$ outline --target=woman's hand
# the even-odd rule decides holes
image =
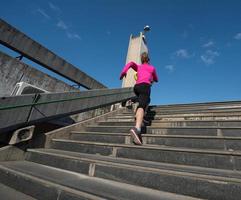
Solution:
[[[122,74],[120,77],[120,80],[124,79],[122,78],[127,76],[125,75],[127,74]]]

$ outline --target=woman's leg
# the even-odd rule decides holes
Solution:
[[[136,112],[136,123],[135,128],[136,126],[137,130],[141,130],[141,127],[144,115],[144,109],[139,107]]]
[[[136,125],[135,127],[139,130],[140,130],[142,125],[145,114],[145,112],[150,102],[150,89],[146,84],[145,86],[144,84],[142,93],[140,93],[139,98],[139,104],[138,108],[136,112]]]
[[[143,120],[145,112],[145,109],[148,104],[149,104],[150,94],[150,86],[146,84],[141,84],[143,85],[136,85],[134,88],[135,93],[138,95],[138,100],[139,104],[137,109],[136,112],[136,123],[135,127],[130,130],[131,135],[134,140],[134,143],[140,145],[142,144],[141,135],[141,127]]]

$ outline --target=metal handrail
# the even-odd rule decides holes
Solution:
[[[66,99],[56,100],[41,102],[35,102],[28,104],[16,105],[4,106],[0,107],[0,111],[2,110],[6,110],[18,108],[31,106],[42,105],[54,103],[64,102],[66,101],[70,101],[82,99],[90,98],[89,96],[85,97],[79,97]],[[91,98],[104,96],[107,96],[119,94],[121,93],[112,93],[114,94],[109,94],[99,95],[91,96]],[[120,94],[130,93],[129,91],[128,92],[124,92]]]

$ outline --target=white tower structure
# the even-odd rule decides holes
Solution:
[[[144,52],[148,52],[147,43],[145,37],[145,33],[148,31],[150,31],[150,27],[149,26],[145,26],[143,32],[140,32],[139,36],[135,36],[131,35],[130,37],[127,55],[126,62],[127,63],[131,61],[132,61],[138,64],[141,64],[140,55]],[[132,87],[135,85],[135,81],[134,76],[135,72],[133,69],[129,69],[131,70],[128,70],[126,77],[123,78],[122,87]]]

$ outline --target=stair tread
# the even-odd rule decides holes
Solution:
[[[220,105],[224,106],[228,104],[228,105],[232,104],[237,105],[241,105],[241,101],[218,101],[216,102],[202,102],[186,103],[177,103],[173,104],[161,105],[151,105],[148,107],[153,108],[166,107],[181,106],[195,106],[210,105]]]
[[[26,195],[28,190],[20,190],[24,193],[16,191],[17,187],[13,183],[13,189],[8,181],[8,172],[11,176],[11,181],[17,181],[21,178],[28,177],[27,184],[30,180],[41,181],[46,184],[37,185],[42,189],[52,184],[59,191],[71,191],[75,194],[82,193],[94,197],[89,199],[118,199],[159,200],[163,199],[168,200],[193,200],[198,199],[180,194],[187,194],[195,196],[208,197],[202,194],[211,195],[207,198],[213,199],[218,191],[220,199],[225,199],[230,196],[234,199],[239,197],[241,184],[241,153],[239,149],[241,138],[241,101],[217,102],[150,106],[148,116],[151,120],[151,126],[146,126],[146,134],[142,135],[144,139],[142,146],[132,145],[128,129],[132,128],[131,123],[134,123],[134,113],[127,109],[113,116],[104,118],[100,121],[85,126],[70,132],[72,139],[52,139],[52,148],[34,149],[27,149],[26,160],[22,161],[0,162],[0,174],[3,179],[0,185],[0,195],[9,195],[7,199],[15,199],[12,195],[18,194],[17,199],[31,199],[37,198],[32,194],[34,198]],[[149,183],[144,188],[140,181]],[[170,191],[175,193],[159,191],[157,187],[161,190]],[[154,186],[153,182],[162,184]],[[169,183],[170,190],[165,186]],[[179,185],[186,185],[186,187],[179,187]],[[15,173],[20,176],[14,177]],[[90,136],[77,135],[85,134]],[[29,185],[25,184],[28,189]]]
[[[102,146],[117,147],[135,148],[142,149],[151,149],[169,151],[188,152],[194,153],[198,153],[203,154],[201,153],[215,154],[232,155],[236,156],[235,155],[239,156],[241,155],[241,151],[236,150],[234,151],[228,150],[230,151],[224,150],[213,150],[195,149],[189,148],[171,147],[165,147],[158,145],[140,145],[142,146],[136,145],[122,144],[108,143],[98,142],[80,141],[68,139],[53,139],[53,141],[62,142],[66,142],[79,144],[96,145]]]
[[[34,200],[36,199],[32,197],[16,190],[12,188],[0,183],[0,191],[1,199],[10,200]]]
[[[213,180],[215,179],[225,181],[231,181],[230,177],[231,178],[236,181],[241,183],[241,172],[239,171],[228,170],[220,169],[207,168],[203,167],[183,165],[177,164],[163,163],[151,161],[138,160],[125,158],[116,158],[108,156],[99,155],[83,153],[74,152],[61,150],[51,149],[29,149],[28,152],[32,152],[57,156],[60,157],[64,157],[70,159],[77,159],[96,163],[100,162],[101,163],[106,163],[109,165],[127,165],[132,168],[133,166],[138,167],[146,168],[151,171],[151,170],[166,173],[166,172],[180,175],[179,171],[182,172],[182,175],[188,175],[193,177],[206,178]],[[240,179],[238,181],[235,179]]]
[[[31,162],[25,161],[13,161],[9,162],[1,163],[0,167],[6,169],[10,169],[49,181],[65,186],[82,191],[107,198],[114,199],[154,199],[158,199],[175,200],[179,199],[192,200],[196,199],[196,198],[164,192],[147,188],[114,181],[104,179],[100,178],[92,177],[78,173],[68,171]]]
[[[166,120],[158,120],[152,119],[154,120],[149,120],[153,123],[167,123],[172,122],[170,123],[185,122],[241,122],[241,120],[236,120],[238,119],[234,120],[194,120],[196,121],[192,120],[184,120],[186,121],[180,120],[172,120],[174,121]],[[107,118],[107,121],[98,121],[98,123],[109,122]],[[132,121],[127,121],[130,122],[135,122],[134,118]],[[114,119],[114,117],[111,117],[111,119]],[[118,122],[120,121],[115,121]]]
[[[240,106],[235,106],[237,107],[202,107],[204,108],[198,107],[200,108],[196,107],[182,108],[170,108],[172,109],[168,108],[169,109],[163,108],[158,108],[157,110],[157,108],[149,110],[150,113],[150,111],[153,112],[188,112],[192,111],[197,112],[205,112],[209,111],[212,112],[225,111],[229,111],[238,110],[238,112],[241,108]],[[128,112],[129,111],[125,112],[128,113]]]
[[[142,134],[142,137],[152,137],[169,138],[182,138],[199,139],[219,139],[236,140],[241,140],[241,137],[219,136],[205,136],[197,135],[199,136],[193,135],[170,135],[152,134]],[[102,135],[119,136],[128,136],[131,134],[127,133],[109,133],[101,132],[79,131],[71,131],[72,134],[97,134]]]
[[[154,112],[152,111],[146,114],[146,116],[153,117],[159,116],[176,115],[192,115],[196,116],[201,115],[215,115],[213,116],[218,115],[235,115],[239,114],[240,116],[241,109],[239,110],[229,110],[223,111],[225,110],[214,111],[210,110],[202,111],[195,111],[197,110],[189,111],[156,111]],[[135,113],[119,113],[115,116],[135,116]]]
[[[223,127],[217,126],[194,126],[182,127],[178,126],[174,127],[166,127],[150,126],[145,127],[148,129],[241,129],[241,125],[240,127],[229,127],[221,126]],[[118,126],[114,125],[116,126],[100,125],[89,125],[85,127],[89,128],[93,128],[91,127],[98,128],[96,127],[105,128],[103,127],[108,128],[131,128],[134,126]]]

